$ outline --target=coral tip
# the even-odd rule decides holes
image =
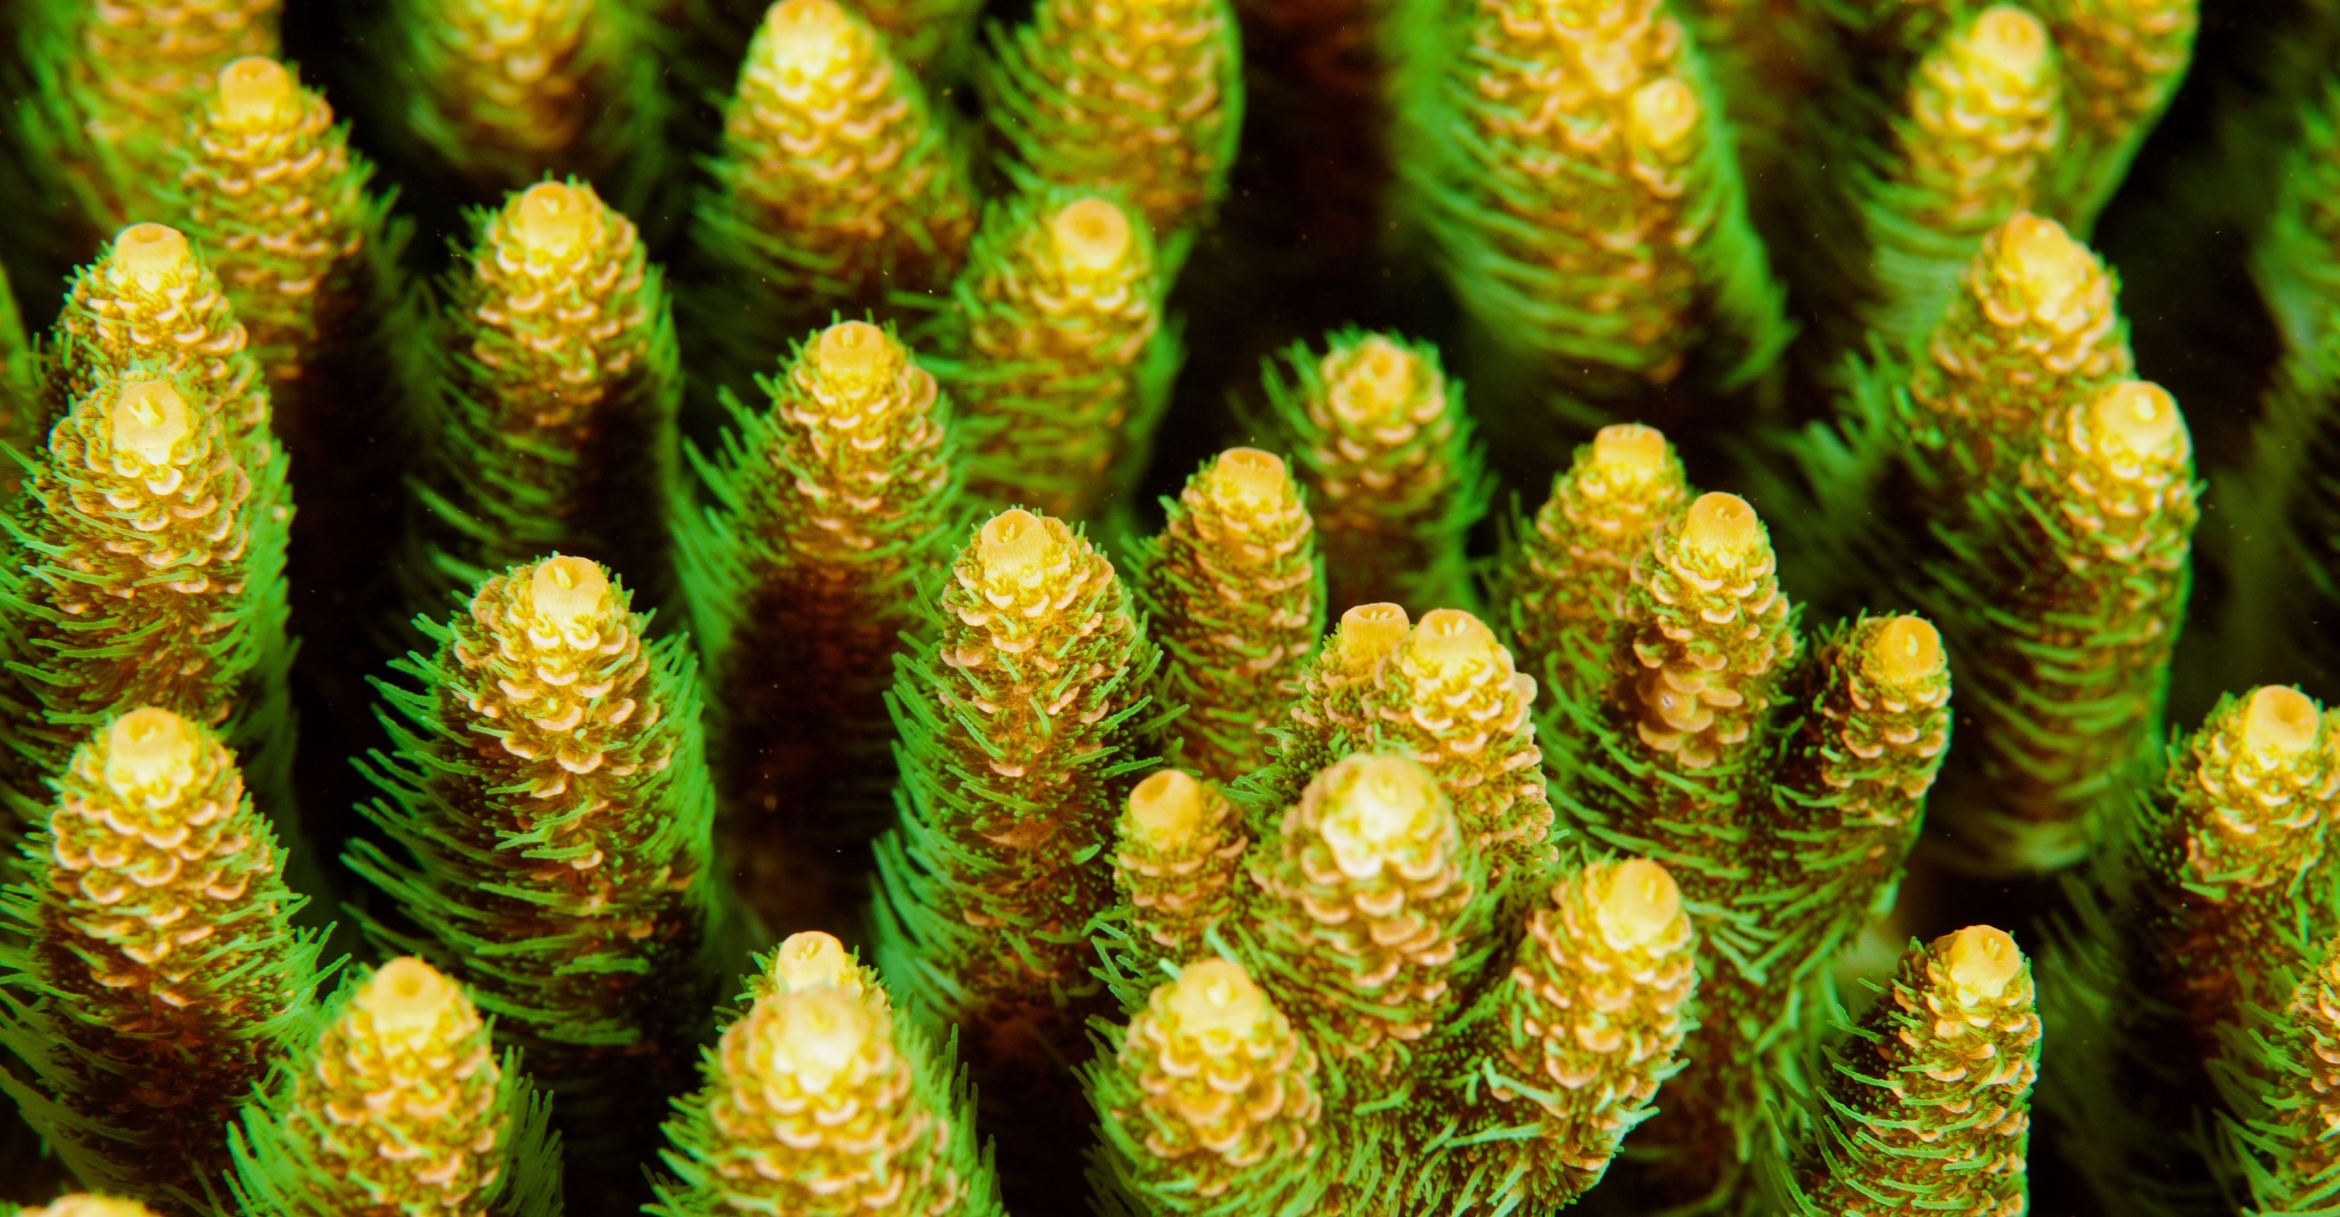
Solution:
[[[832,0],[783,0],[769,8],[765,20],[768,53],[775,68],[793,70],[811,79],[826,76],[836,62],[847,57],[850,26],[844,11]]]
[[[531,594],[536,612],[564,630],[598,613],[608,586],[606,577],[597,563],[584,558],[556,556],[539,564],[531,578]]]
[[[2251,693],[2243,722],[2245,744],[2254,749],[2292,755],[2306,751],[2315,741],[2319,725],[2319,717],[2314,702],[2295,689],[2281,686],[2266,686]]]
[[[1173,985],[1168,1000],[1168,1010],[1177,1020],[1179,1031],[1206,1039],[1229,1041],[1248,1037],[1267,1009],[1264,996],[1239,965],[1222,958],[1212,958],[1187,966]]]
[[[2025,77],[2035,76],[2047,67],[2050,43],[2047,31],[2036,17],[2021,8],[2003,4],[1991,7],[1976,22],[1971,45],[1976,54],[2009,74]]]
[[[884,332],[876,326],[864,321],[847,321],[825,329],[814,342],[811,354],[813,363],[825,378],[851,382],[864,382],[876,379],[887,367],[888,344]]]
[[[1212,488],[1218,497],[1257,507],[1272,505],[1285,500],[1288,483],[1285,464],[1279,457],[1259,449],[1240,447],[1223,452],[1213,464],[1211,472]]]
[[[1680,889],[1665,867],[1646,859],[1632,859],[1618,865],[1609,875],[1606,890],[1600,893],[1597,914],[1601,935],[1612,949],[1628,952],[1654,940],[1672,924],[1681,911]]]
[[[1370,425],[1395,416],[1404,406],[1414,383],[1413,356],[1388,338],[1375,334],[1358,343],[1353,361],[1342,371],[1329,396],[1338,413],[1351,424]]]
[[[1891,618],[1869,643],[1878,674],[1888,685],[1905,686],[1940,675],[1945,669],[1946,658],[1937,629],[1924,619],[1907,615]]]
[[[1200,786],[1191,776],[1179,770],[1171,769],[1155,773],[1137,785],[1129,794],[1128,805],[1132,821],[1147,844],[1163,847],[1185,840],[1195,832],[1202,817],[1202,794]]]
[[[1762,533],[1755,511],[1741,498],[1731,493],[1705,493],[1693,503],[1687,512],[1682,535],[1685,544],[1707,556],[1734,561],[1744,561],[1762,542]]]
[[[548,181],[532,186],[521,195],[512,228],[521,246],[530,254],[550,260],[566,260],[574,257],[588,244],[594,215],[593,202],[584,192],[561,183]]]
[[[1091,197],[1080,199],[1063,207],[1050,222],[1050,229],[1058,251],[1065,263],[1073,267],[1090,271],[1104,271],[1120,263],[1131,247],[1132,237],[1129,219],[1121,209],[1105,199]]]
[[[1471,664],[1490,665],[1495,664],[1500,646],[1493,633],[1480,619],[1465,611],[1454,609],[1438,609],[1425,614],[1415,632],[1416,649],[1423,658],[1445,670],[1451,671]]]
[[[775,1018],[759,1022],[755,1054],[767,1076],[791,1076],[803,1091],[814,1094],[827,1093],[861,1054],[873,1030],[870,1017],[853,998],[836,988],[815,988],[767,999],[776,1003]]]
[[[118,718],[106,732],[105,777],[108,785],[123,793],[149,788],[167,780],[174,787],[191,778],[200,742],[191,725],[179,715],[162,708],[144,707]]]
[[[1945,955],[1950,979],[1959,988],[1970,993],[1987,997],[1998,997],[2021,968],[2022,956],[2012,938],[2003,931],[1989,926],[1970,926],[1952,934]]]
[[[853,965],[839,939],[822,931],[802,931],[791,935],[783,941],[774,956],[771,973],[781,992],[799,992],[817,988],[840,987],[853,978]]]
[[[184,398],[172,385],[161,381],[142,380],[129,383],[121,391],[109,414],[113,447],[130,452],[152,467],[167,463],[175,446],[190,433],[190,424]]]
[[[1398,756],[1351,757],[1328,770],[1318,780],[1333,782],[1332,804],[1327,810],[1320,829],[1341,871],[1354,879],[1370,879],[1404,847],[1428,837],[1440,792],[1428,772],[1415,762]]]
[[[2173,398],[2159,386],[2149,382],[2129,380],[2112,385],[2100,391],[2091,405],[2094,424],[2113,453],[2137,458],[2172,457],[2182,447],[2183,423]]]
[[[1632,141],[1638,146],[1655,151],[1673,148],[1693,130],[1702,112],[1695,92],[1682,80],[1669,76],[1646,84],[1634,92],[1630,104]]]
[[[417,957],[405,956],[387,962],[367,981],[353,1000],[355,1004],[369,1014],[376,1030],[386,1036],[411,1039],[427,1036],[461,997],[455,985],[447,977]]]
[[[1377,602],[1350,607],[1341,615],[1339,636],[1344,654],[1358,657],[1385,654],[1402,642],[1411,624],[1405,609],[1396,603]]]
[[[2012,281],[2039,314],[2061,314],[2067,302],[2087,281],[2094,264],[2087,251],[2057,222],[2024,212],[2007,220],[1996,248],[2000,273]]]
[[[169,226],[153,223],[139,223],[125,228],[116,237],[112,247],[112,258],[116,265],[126,271],[142,286],[152,290],[166,279],[191,273],[194,265],[192,252],[184,235]]]
[[[1639,424],[1614,424],[1600,429],[1593,440],[1593,461],[1602,473],[1612,481],[1634,483],[1646,482],[1663,472],[1667,450],[1665,438],[1658,429]]]
[[[1001,513],[984,525],[978,540],[978,556],[986,576],[1000,580],[1027,581],[1046,567],[1051,546],[1048,531],[1040,518],[1023,509],[1011,509]]]
[[[223,125],[240,130],[261,130],[288,125],[299,116],[296,88],[291,75],[282,65],[269,58],[254,56],[238,59],[227,65],[220,74],[218,88],[218,114]]]

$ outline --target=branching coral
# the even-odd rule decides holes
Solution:
[[[699,463],[709,507],[677,529],[678,551],[696,639],[710,677],[724,837],[745,875],[740,889],[771,926],[850,916],[862,897],[861,865],[834,865],[835,850],[860,850],[892,819],[891,723],[883,700],[904,635],[924,627],[916,605],[946,553],[957,515],[960,472],[950,409],[931,376],[891,332],[857,320],[828,327],[803,345],[769,386],[769,412],[732,411],[734,428],[715,461]]]
[[[93,1185],[144,1198],[172,1212],[196,1211],[215,1201],[228,1156],[223,1132],[237,1105],[274,1060],[291,1048],[318,979],[318,938],[292,929],[289,920],[305,901],[284,886],[282,849],[247,797],[233,757],[216,732],[167,710],[146,706],[108,720],[72,754],[45,830],[28,843],[40,867],[31,886],[13,889],[6,907],[17,934],[0,960],[10,975],[0,1006],[0,1041],[24,1067],[0,1073],[0,1084],[77,1176]]]

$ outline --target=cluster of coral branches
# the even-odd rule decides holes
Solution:
[[[2251,105],[2202,106],[2258,175],[2257,272],[2284,347],[2255,444],[2213,488],[2173,392],[2139,374],[2114,270],[2089,241],[2193,61],[2196,0],[1040,0],[1006,15],[969,0],[24,0],[0,7],[0,534],[0,1206],[43,1217],[1322,1217],[1604,1214],[2024,1214],[2034,1174],[2115,1214],[2340,1214],[2340,715],[2312,699],[2340,571],[2340,73],[2340,14],[2303,2]],[[2204,554],[2236,685],[2190,732],[2167,721],[2204,513]]]

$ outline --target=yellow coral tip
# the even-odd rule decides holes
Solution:
[[[1362,880],[1377,875],[1393,855],[1393,847],[1425,838],[1435,817],[1440,790],[1428,772],[1411,759],[1395,756],[1351,756],[1324,771],[1318,780],[1328,782],[1329,804],[1321,821],[1321,832],[1343,874]]]
[[[572,258],[589,243],[597,202],[588,191],[557,182],[546,181],[528,188],[517,200],[511,229],[523,249],[528,253],[551,261]]]
[[[1623,482],[1645,482],[1659,475],[1665,467],[1668,453],[1667,442],[1659,430],[1642,424],[1616,424],[1602,427],[1595,435],[1592,447],[1592,459],[1596,467],[1611,480]]]
[[[530,579],[531,599],[538,614],[550,620],[559,628],[566,629],[599,612],[608,586],[607,577],[597,563],[581,557],[556,556],[539,564]]]
[[[1744,561],[1762,542],[1761,526],[1754,510],[1740,496],[1716,492],[1702,495],[1688,508],[1681,537],[1686,545],[1712,557]]]
[[[1412,624],[1403,606],[1388,602],[1377,602],[1352,607],[1343,612],[1336,639],[1339,655],[1350,666],[1357,667],[1388,654],[1404,641]]]
[[[1191,838],[1201,824],[1204,794],[1199,783],[1183,771],[1168,769],[1153,774],[1133,788],[1128,799],[1129,818],[1144,844],[1159,848],[1175,845]]]
[[[1672,924],[1681,911],[1680,889],[1667,870],[1656,862],[1645,859],[1631,859],[1616,866],[1610,873],[1605,889],[1597,893],[1597,918],[1602,937],[1613,950],[1630,951],[1654,940]]]
[[[824,75],[830,64],[845,53],[851,27],[845,11],[832,0],[783,0],[769,8],[765,20],[768,52],[775,67],[796,69],[808,75]]]
[[[1700,118],[1701,108],[1695,92],[1679,78],[1669,76],[1645,84],[1634,92],[1630,102],[1631,137],[1637,146],[1654,150],[1667,150],[1679,143],[1693,128]]]
[[[167,463],[174,447],[190,433],[190,422],[184,399],[177,389],[165,381],[139,380],[123,387],[108,414],[113,447],[131,452],[150,467]]]
[[[84,1193],[61,1196],[45,1207],[22,1209],[22,1217],[156,1217],[153,1211],[137,1200]]]
[[[1353,348],[1345,370],[1329,365],[1325,370],[1337,376],[1332,397],[1336,412],[1353,424],[1373,424],[1402,410],[1413,388],[1415,355],[1384,335],[1368,335]],[[1325,362],[1334,365],[1340,354],[1336,347]]]
[[[1172,984],[1166,1005],[1180,1032],[1200,1037],[1214,1036],[1232,1039],[1247,1037],[1258,1025],[1267,1009],[1266,997],[1239,965],[1222,958],[1213,958],[1188,965]]]
[[[2110,385],[2098,392],[2090,407],[2095,428],[2115,456],[2171,458],[2182,452],[2183,421],[2174,400],[2168,392],[2152,382],[2130,380]]]
[[[826,377],[843,380],[866,380],[877,377],[886,367],[889,344],[885,331],[865,321],[847,321],[825,329],[814,342],[812,355],[815,366]]]
[[[1943,953],[1951,982],[1962,990],[1988,997],[1998,997],[2021,968],[2023,957],[2010,935],[1994,927],[1978,925],[1958,930],[1948,937],[1948,944]]]
[[[393,1037],[410,1037],[433,1030],[462,997],[454,982],[423,960],[409,956],[390,960],[365,982],[353,1001],[370,1016],[377,1031]]]
[[[152,786],[170,776],[189,772],[196,761],[201,742],[192,724],[177,714],[155,706],[136,709],[118,719],[107,729],[105,776],[109,784],[123,791]]]
[[[797,992],[811,989],[842,986],[854,977],[854,965],[840,940],[830,934],[819,931],[803,931],[791,935],[781,943],[773,958],[770,974],[781,992]]]
[[[2026,77],[2037,75],[2047,66],[2050,40],[2044,25],[2032,14],[2020,8],[2001,4],[1988,9],[1977,19],[1970,44],[1974,55],[2010,74]]]
[[[1878,675],[1889,685],[1906,686],[1938,676],[1946,670],[1946,658],[1937,629],[1922,618],[1907,615],[1890,618],[1871,640],[1870,651],[1876,663]]]
[[[2321,719],[2314,702],[2294,688],[2279,686],[2257,688],[2250,696],[2243,719],[2243,734],[2246,745],[2253,749],[2293,755],[2306,751],[2315,741]]]
[[[160,284],[164,279],[188,273],[193,267],[193,253],[184,235],[175,229],[155,222],[130,225],[119,233],[112,245],[112,260],[142,285],[151,288]]]
[[[986,576],[1001,580],[1024,581],[1046,568],[1051,547],[1049,531],[1041,518],[1023,509],[1011,509],[997,515],[982,527],[978,541],[978,559]]]
[[[1091,197],[1077,200],[1059,210],[1049,224],[1059,254],[1065,263],[1075,268],[1093,272],[1110,269],[1122,261],[1132,245],[1132,232],[1129,218],[1120,207],[1104,199]]]
[[[224,124],[237,129],[254,130],[286,125],[298,115],[297,90],[293,77],[282,65],[266,57],[253,56],[236,59],[221,70],[218,83],[219,115]]]
[[[1466,611],[1455,609],[1436,609],[1426,614],[1413,633],[1415,651],[1427,661],[1444,669],[1450,669],[1473,663],[1494,664],[1501,648],[1492,631],[1479,619]]]
[[[792,1077],[806,1092],[821,1093],[830,1090],[835,1079],[847,1070],[864,1049],[873,1030],[870,1017],[855,999],[836,988],[814,988],[799,992],[777,994],[764,1000],[776,1003],[775,1017],[761,1022],[759,1054],[769,1070]]]
[[[1255,448],[1239,447],[1224,451],[1214,462],[1211,469],[1212,487],[1218,497],[1256,506],[1262,506],[1282,502],[1287,496],[1289,481],[1284,461],[1273,454]]]
[[[1995,255],[2004,273],[2034,305],[2058,306],[2083,286],[2095,265],[2090,253],[2057,222],[2024,212],[2011,217],[2000,229]]]

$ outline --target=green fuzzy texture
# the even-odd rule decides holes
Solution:
[[[877,843],[876,894],[869,917],[876,958],[906,1016],[931,1027],[958,1025],[991,1127],[1014,1138],[1001,1147],[1009,1184],[1061,1190],[1073,1180],[1048,1166],[1067,1138],[1077,1136],[1077,1092],[1055,1063],[1084,1053],[1084,1020],[1103,1006],[1088,923],[1113,902],[1112,869],[1101,855],[1136,772],[1151,765],[1151,741],[1165,715],[1152,699],[1160,658],[1114,568],[1084,538],[1055,519],[1010,510],[985,523],[957,554],[949,578],[925,605],[932,641],[901,661],[888,703],[896,722],[900,823]]]
[[[770,927],[847,924],[866,897],[860,851],[893,820],[892,724],[883,697],[894,676],[893,661],[928,624],[918,608],[960,527],[962,470],[951,403],[897,337],[863,323],[847,321],[796,347],[775,378],[759,380],[770,405],[753,413],[725,395],[733,426],[711,460],[692,452],[705,507],[683,514],[675,544],[694,633],[713,694],[710,707],[725,839],[742,873],[738,887]]]
[[[705,1055],[703,1088],[676,1104],[662,1157],[673,1178],[661,1182],[658,1202],[644,1210],[660,1217],[724,1217],[731,1214],[780,1212],[815,1217],[924,1217],[940,1213],[1003,1217],[989,1149],[978,1137],[973,1094],[956,1059],[956,1034],[934,1035],[892,1011],[875,971],[854,962],[828,934],[795,933],[768,955],[760,955],[734,1008],[719,1012],[728,1024],[719,1047]],[[854,1037],[849,1063],[832,1074],[806,1059],[801,1037],[829,1033],[825,1046],[838,1044],[840,1024]]]
[[[1172,730],[1181,762],[1210,778],[1232,782],[1267,763],[1273,735],[1299,686],[1299,675],[1324,634],[1324,573],[1307,507],[1285,464],[1258,450],[1238,449],[1220,455],[1189,477],[1178,499],[1163,498],[1164,529],[1141,544],[1132,581],[1153,633],[1164,649],[1163,700],[1188,709]]]
[[[551,1101],[532,1086],[516,1049],[494,1054],[489,1030],[466,997],[458,997],[420,1029],[364,1007],[367,987],[385,973],[370,969],[365,975],[346,974],[340,990],[301,1026],[296,1049],[278,1061],[227,1133],[235,1168],[228,1181],[239,1212],[257,1217],[429,1217],[452,1209],[496,1217],[557,1217],[561,1211],[560,1142],[550,1129]],[[428,969],[410,958],[399,968]]]
[[[20,457],[28,460],[40,447],[39,422],[46,412],[41,403],[35,356],[4,269],[0,269],[0,441]],[[0,501],[12,501],[23,480],[24,460],[0,458]]]
[[[906,320],[933,310],[964,262],[978,213],[966,150],[952,128],[952,117],[898,61],[884,37],[859,16],[821,4],[775,8],[754,30],[726,106],[719,154],[707,169],[712,180],[692,205],[693,264],[699,286],[682,301],[694,365],[705,358],[704,397],[694,397],[694,412],[707,425],[721,421],[712,389],[723,385],[745,396],[752,375],[767,370],[794,342],[838,312]]]
[[[402,682],[378,682],[392,749],[362,766],[384,797],[360,809],[395,846],[355,841],[344,861],[401,909],[413,933],[368,920],[363,928],[385,947],[420,955],[470,987],[503,1042],[525,1050],[530,1070],[554,1093],[573,1175],[646,1148],[656,1137],[656,1098],[687,1090],[728,931],[712,856],[712,793],[704,759],[695,668],[683,637],[646,640],[647,616],[631,612],[629,594],[584,559],[554,558],[488,579],[452,621],[415,623],[435,649],[394,663]]]
[[[1103,1212],[1122,1214],[1294,1215],[1362,1203],[1389,1213],[1554,1211],[1598,1182],[1625,1133],[1648,1116],[1657,1086],[1674,1071],[1696,977],[1692,929],[1667,872],[1647,862],[1571,861],[1534,881],[1539,898],[1511,911],[1486,881],[1486,860],[1430,773],[1398,753],[1356,754],[1327,769],[1241,861],[1214,851],[1193,876],[1235,878],[1233,903],[1217,913],[1166,983],[1124,967],[1144,958],[1109,950],[1107,972],[1133,1021],[1101,1028],[1106,1048],[1084,1074],[1105,1135],[1091,1171]],[[1125,904],[1115,914],[1143,926],[1147,911]]]
[[[486,199],[550,176],[590,179],[629,214],[645,214],[672,154],[663,137],[669,109],[656,55],[643,52],[662,36],[643,0],[551,0],[530,10],[472,0],[395,0],[379,18],[380,80],[398,82],[398,95],[385,108],[403,122],[402,138],[465,195]]]
[[[78,253],[122,224],[159,215],[156,205],[168,185],[174,145],[221,67],[239,56],[277,54],[279,0],[234,0],[197,7],[140,3],[102,7],[83,0],[30,0],[13,13],[22,73],[11,82],[24,86],[9,122],[23,179],[4,188],[11,203],[24,203],[24,215],[42,217],[58,246]]]
[[[2218,1115],[2218,1163],[2228,1180],[2249,1196],[2248,1217],[2340,1213],[2340,1161],[2331,1132],[2335,1115],[2335,1061],[2340,1059],[2340,975],[2336,975],[2334,945],[2326,942],[2320,964],[2291,973],[2299,978],[2287,1001],[2246,1006],[2238,1023],[2224,1031],[2223,1054],[2209,1065],[2227,1109]]]
[[[1913,941],[1878,1001],[1834,1049],[1814,1133],[1803,1147],[1788,1211],[1799,1214],[1968,1212],[2021,1213],[2028,1203],[2029,1094],[2038,1071],[2041,1031],[2029,965],[2003,932],[1977,926],[1923,946]],[[1997,986],[1962,984],[1959,948],[1971,937],[1988,939],[2007,960],[1965,965],[1984,972]]]
[[[2340,796],[2330,717],[2291,689],[2269,687],[2221,700],[2198,731],[2171,743],[2160,782],[2134,793],[2115,836],[2083,877],[2066,881],[2074,912],[2051,926],[2043,1013],[2058,1030],[2041,1102],[2065,1130],[2062,1152],[2112,1211],[2147,1215],[2182,1212],[2210,1187],[2197,1141],[2153,1111],[2215,1106],[2221,1069],[2256,1066],[2233,1046],[2256,1026],[2251,1011],[2284,1003],[2340,924],[2340,872],[2329,856],[2328,823]],[[2201,1068],[2225,1043],[2234,1065]],[[2171,1054],[2172,1043],[2192,1046],[2196,1052]],[[2248,1119],[2248,1106],[2228,1110]]]
[[[1012,156],[1011,173],[1030,183],[1117,190],[1145,217],[1174,273],[1198,230],[1207,226],[1226,191],[1243,119],[1244,75],[1236,15],[1228,0],[1177,0],[1149,7],[1101,7],[1062,0],[1041,0],[1030,22],[1011,31],[993,27],[986,75],[987,118]]]
[[[938,318],[929,345],[941,353],[936,372],[958,405],[968,449],[968,488],[989,506],[1021,505],[1069,520],[1097,520],[1108,504],[1132,491],[1146,468],[1184,354],[1175,323],[1164,315],[1168,280],[1159,249],[1142,219],[1120,190],[1042,186],[988,203],[952,292],[956,308]]]
[[[1445,375],[1437,347],[1391,335],[1346,328],[1329,334],[1322,354],[1301,342],[1262,365],[1262,388],[1270,407],[1263,425],[1274,428],[1287,447],[1295,474],[1307,491],[1326,567],[1328,611],[1337,614],[1362,604],[1394,601],[1416,615],[1441,607],[1470,609],[1478,604],[1466,554],[1467,534],[1487,509],[1494,489],[1460,383]]]
[[[8,664],[0,685],[0,740],[6,741],[3,798],[17,832],[40,822],[67,757],[94,726],[141,705],[160,705],[219,728],[242,757],[255,798],[293,850],[292,873],[305,886],[317,877],[299,839],[290,781],[293,735],[286,679],[291,657],[284,567],[289,509],[272,510],[265,494],[284,485],[286,457],[263,433],[264,466],[247,465],[221,400],[198,380],[160,360],[134,359],[119,373],[104,368],[51,433],[43,459],[30,467],[25,488],[0,523],[24,559],[0,576],[0,651]],[[116,411],[126,385],[158,381],[180,400],[186,429],[160,460],[125,451],[116,433]]]
[[[1404,130],[1399,167],[1455,291],[1493,345],[1527,354],[1577,398],[1595,403],[1632,401],[1679,380],[1699,388],[1738,388],[1770,368],[1795,332],[1785,315],[1785,295],[1752,228],[1721,93],[1709,80],[1702,52],[1671,13],[1652,0],[1611,5],[1569,4],[1551,19],[1523,0],[1490,0],[1467,6],[1421,6],[1408,42],[1455,49],[1440,72],[1423,71],[1403,88]]]
[[[1821,99],[1815,125],[1829,151],[1797,158],[1798,190],[1815,216],[1807,246],[1791,261],[1817,301],[1829,342],[1838,351],[1859,351],[1876,341],[1895,354],[1914,352],[1954,296],[1958,278],[1987,232],[2037,202],[2039,186],[2066,147],[2068,132],[2058,54],[2045,28],[2028,14],[2017,19],[2041,53],[2016,57],[1980,35],[1986,17],[1997,21],[2011,6],[1910,6],[1918,18],[1900,33],[1921,53],[1910,62],[1887,56],[1888,65],[1867,79],[1849,78]]]
[[[76,1177],[89,1186],[139,1197],[170,1213],[209,1212],[222,1200],[218,1177],[228,1164],[225,1126],[256,1080],[298,1041],[320,979],[321,932],[295,930],[290,921],[307,901],[284,883],[285,851],[246,795],[235,761],[216,732],[167,711],[147,707],[100,725],[59,778],[53,816],[23,844],[33,881],[11,887],[0,900],[11,930],[0,956],[0,1047],[15,1059],[0,1071],[0,1088]]]
[[[2053,33],[2062,59],[2071,131],[2063,149],[2048,167],[2038,207],[2084,236],[2125,179],[2138,152],[2187,76],[2200,23],[2200,0],[2046,0],[2037,7]]]
[[[656,606],[673,598],[668,524],[680,486],[676,421],[684,383],[662,268],[649,261],[639,232],[625,216],[601,202],[591,187],[573,179],[564,186],[546,183],[509,197],[500,209],[472,212],[475,242],[442,287],[447,301],[435,333],[441,402],[412,484],[424,510],[417,532],[427,552],[408,564],[408,606],[435,617],[450,600],[498,570],[557,552],[586,556],[616,568]]]

